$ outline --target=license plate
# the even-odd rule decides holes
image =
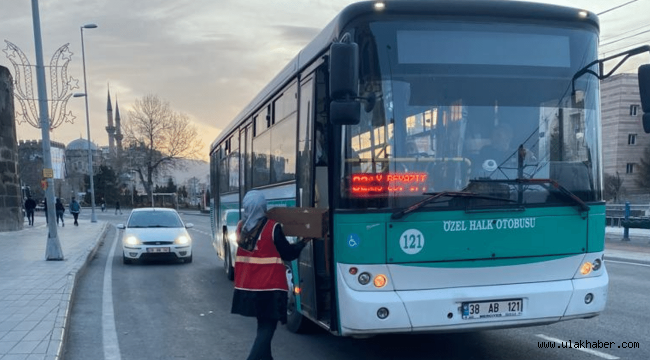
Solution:
[[[466,302],[462,303],[462,319],[468,319],[497,318],[501,317],[518,316],[522,314],[523,310],[523,303],[522,299],[513,299],[509,300],[490,301],[478,302]]]
[[[152,248],[147,248],[147,252],[150,253],[166,253],[170,252],[170,248],[168,247],[156,247]]]

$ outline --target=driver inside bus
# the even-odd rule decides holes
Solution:
[[[524,157],[524,163],[529,165],[536,160],[534,154],[523,146],[519,150],[519,144],[513,143],[514,132],[511,126],[507,124],[500,124],[493,129],[490,144],[482,148],[479,152],[479,158],[476,164],[479,174],[488,175],[499,169],[502,171],[509,170],[516,170],[519,156]]]

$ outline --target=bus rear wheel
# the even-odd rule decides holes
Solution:
[[[234,279],[234,268],[232,263],[230,251],[230,247],[226,244],[224,244],[224,269],[226,276],[228,280],[233,281]],[[226,238],[226,234],[224,234],[224,238]]]

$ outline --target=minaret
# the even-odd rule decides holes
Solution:
[[[117,95],[116,97],[115,118],[116,131],[115,138],[115,139],[117,143],[117,155],[119,159],[120,157],[121,159],[123,147],[122,149],[122,143],[123,135],[121,131],[121,120],[119,111],[119,107],[117,99]]]
[[[115,155],[114,140],[115,128],[113,124],[113,114],[110,95],[110,90],[109,88],[108,93],[107,110],[108,126],[105,128],[108,134],[109,140],[109,152],[111,156]]]

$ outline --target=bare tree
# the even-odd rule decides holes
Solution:
[[[128,116],[124,123],[124,136],[127,144],[126,157],[130,158],[130,168],[136,172],[149,197],[152,195],[154,178],[165,170],[179,166],[179,160],[184,159],[198,158],[199,152],[203,146],[198,134],[196,127],[192,125],[187,115],[173,111],[167,101],[161,100],[157,95],[146,95],[141,99],[137,99],[133,110],[129,111]]]
[[[638,186],[646,191],[650,191],[650,145],[644,149],[643,154],[639,161],[637,175],[636,173],[635,182]]]
[[[623,180],[620,176],[618,172],[616,172],[615,175],[609,174],[604,174],[604,196],[606,200],[613,199],[617,203],[619,198],[623,190]]]

